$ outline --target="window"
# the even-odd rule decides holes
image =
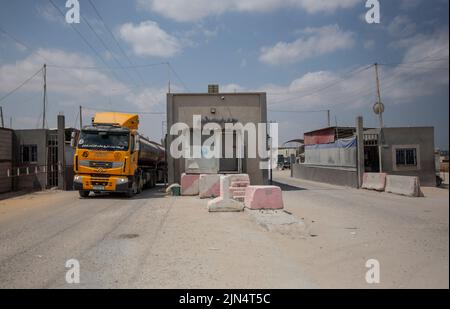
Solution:
[[[396,164],[399,166],[417,166],[417,149],[415,148],[403,148],[401,149],[396,149]]]
[[[20,148],[21,154],[21,162],[24,163],[37,163],[37,145],[21,145],[21,150]]]

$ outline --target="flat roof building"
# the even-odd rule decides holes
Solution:
[[[248,158],[248,138],[243,138],[243,155],[237,157],[237,134],[225,130],[225,123],[240,123],[244,125],[251,123],[258,127],[258,123],[267,123],[267,116],[266,93],[220,93],[218,87],[209,86],[209,93],[167,93],[167,132],[166,145],[168,160],[168,183],[175,183],[180,182],[181,174],[186,172],[191,173],[245,173],[249,174],[252,184],[266,184],[268,180],[268,171],[260,168],[261,158]],[[170,134],[171,127],[176,123],[186,123],[190,130],[191,140],[191,147],[194,128],[193,119],[194,115],[200,115],[202,126],[207,123],[214,123],[220,125],[222,132],[222,157],[217,159],[210,159],[202,158],[198,159],[182,158],[178,159],[171,157],[170,146],[176,137]],[[233,158],[224,158],[224,143],[226,134],[233,134]],[[202,143],[209,137],[202,136]]]

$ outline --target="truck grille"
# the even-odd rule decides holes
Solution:
[[[108,177],[92,177],[91,180],[91,185],[95,185],[106,186],[111,185],[111,182],[110,182]]]
[[[113,163],[111,162],[92,161],[89,162],[89,167],[96,168],[112,168]]]

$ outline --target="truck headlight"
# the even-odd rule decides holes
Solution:
[[[82,183],[83,181],[83,177],[78,175],[75,175],[74,178],[74,182],[78,183]]]
[[[121,162],[112,162],[112,168],[119,168],[123,167],[123,164],[125,163]]]
[[[128,178],[117,178],[116,180],[116,184],[118,185],[128,183]]]
[[[79,166],[88,167],[89,167],[90,163],[90,161],[88,160],[80,160],[79,162]]]

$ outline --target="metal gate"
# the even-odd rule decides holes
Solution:
[[[47,188],[58,187],[58,135],[49,133],[47,143]]]

